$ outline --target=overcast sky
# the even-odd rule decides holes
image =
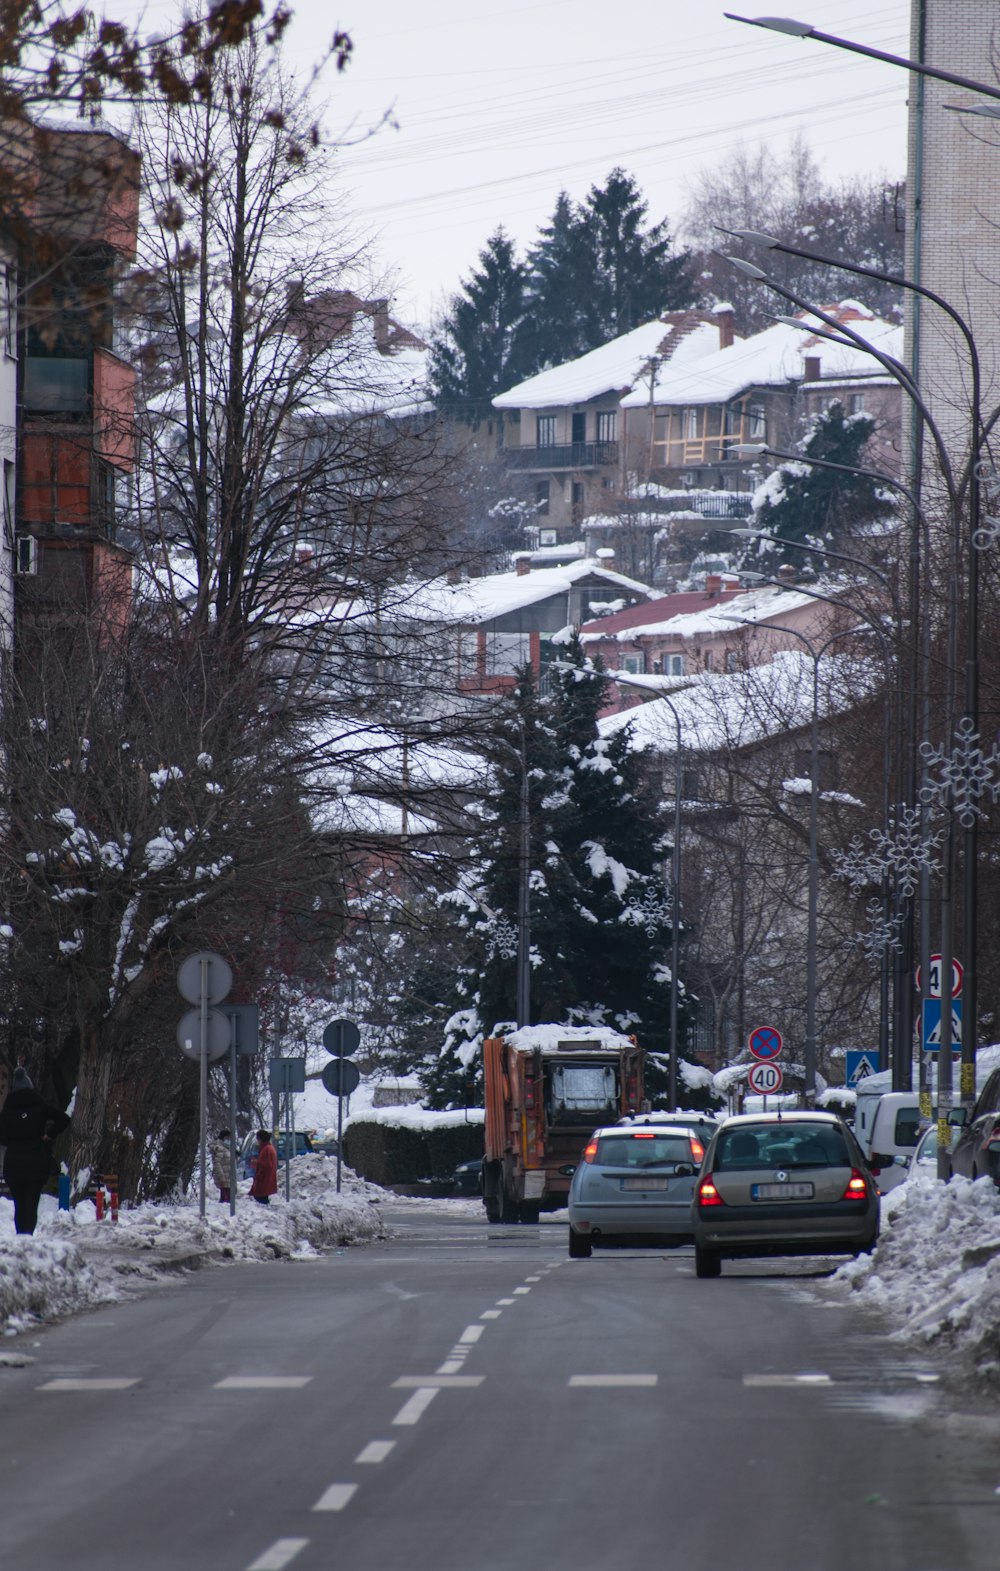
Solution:
[[[909,0],[593,0],[288,0],[295,15],[290,42],[296,67],[312,65],[337,26],[354,37],[355,57],[343,76],[327,78],[327,133],[356,141],[341,154],[345,190],[362,225],[373,236],[380,266],[395,283],[395,314],[424,326],[469,271],[488,235],[501,223],[523,248],[547,219],[562,187],[577,199],[619,163],[635,175],[649,202],[650,218],[679,227],[691,182],[701,167],[722,167],[741,142],[767,141],[780,150],[801,129],[827,177],[859,172],[903,176],[907,73],[827,46],[767,33],[725,19],[723,13],[795,15],[828,32],[900,54],[907,51]],[[363,138],[388,110],[396,124]]]

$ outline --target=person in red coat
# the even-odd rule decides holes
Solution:
[[[271,1140],[270,1131],[262,1129],[257,1131],[258,1150],[254,1163],[254,1175],[249,1194],[261,1204],[269,1204],[270,1195],[277,1193],[277,1151]]]

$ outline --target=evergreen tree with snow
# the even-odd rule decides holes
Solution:
[[[812,552],[796,552],[796,544],[833,547],[841,537],[891,512],[891,505],[872,476],[845,472],[799,461],[787,461],[773,472],[755,494],[751,525],[775,537],[779,544],[776,548],[766,541],[752,549],[773,563],[776,549],[779,562],[815,567],[820,559]],[[844,471],[864,467],[864,450],[875,429],[875,420],[866,413],[847,414],[841,402],[834,402],[812,420],[800,450],[804,458],[842,466]]]
[[[603,186],[593,185],[585,200],[581,215],[583,225],[593,233],[597,262],[590,319],[594,347],[661,315],[666,310],[682,308],[692,303],[693,287],[688,252],[675,252],[666,219],[646,227],[647,204],[634,178],[619,167],[612,170]]]
[[[516,256],[514,245],[501,226],[488,240],[478,259],[478,265],[453,300],[432,340],[430,374],[438,406],[456,419],[468,425],[478,425],[492,415],[492,397],[516,383],[536,369],[525,321],[527,268]]]

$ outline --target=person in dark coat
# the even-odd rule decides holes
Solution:
[[[3,1176],[14,1202],[15,1227],[17,1234],[31,1234],[35,1231],[40,1194],[53,1171],[52,1142],[70,1124],[69,1116],[44,1101],[35,1089],[25,1069],[19,1065],[13,1072],[11,1089],[0,1112],[0,1146],[5,1147]]]
[[[277,1192],[277,1151],[271,1140],[270,1131],[261,1129],[257,1131],[258,1151],[253,1163],[254,1167],[254,1174],[249,1194],[260,1203],[269,1204],[270,1196]]]

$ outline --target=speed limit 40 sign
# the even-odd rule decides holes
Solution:
[[[774,1062],[756,1062],[750,1067],[748,1075],[748,1082],[751,1089],[759,1094],[768,1095],[774,1094],[781,1088],[783,1081],[782,1069]]]

